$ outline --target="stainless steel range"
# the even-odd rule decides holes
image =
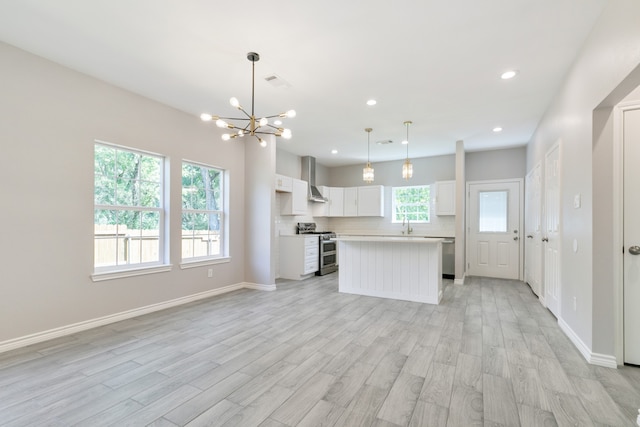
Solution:
[[[336,237],[336,233],[329,231],[316,231],[316,223],[297,223],[297,234],[314,234],[319,235],[319,269],[315,274],[320,276],[334,272],[338,270],[337,261],[337,242],[331,239]]]

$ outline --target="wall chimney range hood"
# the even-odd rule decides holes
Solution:
[[[309,188],[308,192],[310,201],[323,203],[328,201],[328,199],[322,195],[316,186],[316,159],[311,156],[302,156],[301,159],[301,179],[308,182]]]

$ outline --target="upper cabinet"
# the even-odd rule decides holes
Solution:
[[[375,216],[384,217],[384,187],[380,185],[374,185],[372,186],[358,187],[358,216]]]
[[[436,215],[440,216],[449,215],[455,215],[455,193],[456,183],[455,179],[450,181],[440,181],[436,182],[436,195],[435,199]]]
[[[327,203],[313,203],[313,216],[320,217],[340,217],[344,216],[344,189],[340,187],[332,187],[320,186],[318,188],[322,195],[327,199]]]
[[[375,216],[384,217],[384,187],[379,185],[372,185],[374,186],[352,187],[344,188],[344,216]]]
[[[282,175],[276,174],[275,179],[275,190],[278,192],[288,192],[288,193],[292,192],[292,182],[293,178]]]
[[[281,195],[281,215],[308,215],[308,182],[292,178],[291,179],[291,193],[284,192]]]

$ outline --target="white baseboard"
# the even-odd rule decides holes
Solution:
[[[579,337],[563,319],[559,318],[558,321],[559,326],[572,342],[588,363],[599,366],[617,369],[617,364],[615,356],[596,353],[593,353],[589,348]]]
[[[130,310],[94,319],[73,324],[1,342],[0,343],[0,353],[53,339],[128,319],[207,298],[241,289],[250,289],[268,291],[276,290],[276,284],[266,285],[244,282],[226,286],[179,298]]]
[[[465,280],[466,274],[463,274],[462,278],[461,279],[455,278],[454,280],[454,284],[457,285],[463,285]]]

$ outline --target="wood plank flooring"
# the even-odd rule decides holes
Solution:
[[[0,425],[5,426],[483,426],[634,426],[640,403],[640,369],[627,367],[614,370],[588,365],[557,325],[556,319],[541,305],[524,282],[469,277],[465,286],[447,284],[443,303],[438,306],[337,293],[336,273],[299,282],[282,281],[275,292],[242,290],[0,354]]]

